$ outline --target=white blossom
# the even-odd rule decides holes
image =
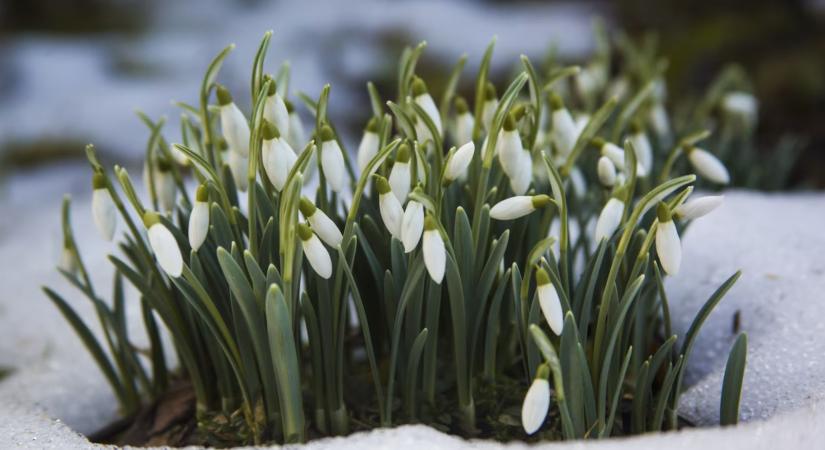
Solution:
[[[244,192],[248,189],[248,180],[247,176],[248,170],[248,158],[245,157],[236,152],[230,151],[228,153],[228,163],[232,177],[237,189]]]
[[[290,122],[289,113],[282,97],[277,91],[275,83],[274,82],[270,84],[270,89],[265,102],[263,115],[264,119],[274,124],[282,136],[288,136]]]
[[[676,207],[674,211],[674,216],[679,219],[684,220],[692,220],[703,216],[709,213],[721,205],[724,199],[723,195],[719,195],[715,196],[707,196],[687,201]]]
[[[565,157],[569,156],[572,151],[578,136],[577,126],[569,112],[565,107],[561,99],[558,95],[551,96],[551,107],[552,111],[551,116],[552,127],[551,134],[551,140],[559,154]]]
[[[563,327],[564,318],[559,295],[548,274],[545,269],[539,268],[536,272],[537,293],[540,307],[545,319],[553,332],[557,335],[561,335]]]
[[[522,424],[524,429],[527,434],[532,434],[539,430],[545,420],[549,410],[550,400],[550,388],[546,373],[544,376],[537,375],[527,392],[522,407]],[[544,367],[544,372],[547,372],[546,366],[540,366],[540,372]]]
[[[537,209],[545,206],[551,202],[550,196],[542,194],[533,196],[515,196],[501,201],[492,207],[490,211],[490,217],[497,220],[513,220],[528,215]]]
[[[347,178],[346,168],[343,154],[331,128],[326,125],[321,128],[320,136],[322,141],[321,150],[321,165],[324,175],[332,190],[338,193],[342,192],[346,188]]]
[[[287,136],[287,141],[292,148],[300,152],[307,142],[303,123],[298,113],[294,111],[293,106],[289,101],[284,101],[289,112],[289,124]]]
[[[75,251],[68,245],[64,245],[61,254],[60,259],[58,263],[58,267],[62,270],[68,273],[72,274],[76,274],[79,269],[79,263]]]
[[[428,92],[424,81],[417,77],[412,84],[412,92],[415,103],[422,108],[434,125],[437,132],[441,135],[443,131],[441,122],[440,113],[432,97]]]
[[[456,115],[454,132],[455,136],[454,136],[456,143],[464,143],[472,141],[473,136],[472,136],[475,123],[472,113],[470,112],[466,102],[463,98],[459,97],[455,102]]]
[[[657,214],[659,221],[656,228],[656,233],[655,237],[657,254],[662,267],[667,274],[672,275],[676,275],[679,271],[681,260],[681,242],[674,222],[666,205],[660,203],[657,210]]]
[[[297,229],[301,242],[304,255],[309,262],[313,270],[321,277],[328,280],[332,274],[332,262],[329,253],[323,244],[310,227],[300,222]]]
[[[417,245],[422,235],[424,223],[424,214],[423,205],[415,200],[410,200],[407,205],[402,218],[401,227],[401,239],[406,254],[413,251]]]
[[[615,231],[620,225],[625,205],[624,202],[615,197],[611,197],[605,205],[600,214],[597,220],[595,232],[595,241],[599,242],[604,239],[609,239]]]
[[[218,86],[217,92],[217,96],[220,107],[220,117],[223,134],[231,151],[237,152],[245,158],[248,157],[249,151],[250,132],[249,125],[244,115],[233,101],[232,97],[228,90],[223,86]]]
[[[405,202],[410,190],[411,179],[410,156],[410,147],[406,144],[401,144],[397,152],[395,161],[390,172],[388,180],[393,193],[401,204]]]
[[[489,134],[495,114],[498,107],[498,100],[496,90],[493,84],[488,82],[485,88],[485,98],[482,107],[482,125]]]
[[[188,232],[188,236],[190,245],[193,250],[197,251],[205,241],[209,230],[210,218],[210,210],[208,200],[208,192],[205,185],[201,185],[197,190],[196,195],[196,199],[189,217]]]
[[[639,176],[647,176],[652,168],[653,160],[653,153],[651,144],[644,130],[637,126],[636,126],[630,138],[634,150],[639,164],[637,171]],[[641,173],[638,169],[642,169]]]
[[[729,174],[725,166],[716,156],[705,150],[693,147],[688,152],[688,158],[691,164],[698,174],[703,177],[714,183],[721,184],[728,184],[730,180]]]
[[[282,191],[290,172],[297,160],[297,156],[294,150],[282,136],[277,128],[271,122],[266,121],[263,126],[262,156],[262,160],[267,177],[277,191]]]
[[[310,225],[312,229],[318,236],[321,240],[332,247],[338,247],[342,240],[342,233],[335,224],[323,211],[319,209],[306,197],[302,197],[299,202],[299,209]]]
[[[514,174],[509,177],[511,189],[515,195],[522,195],[526,193],[532,181],[532,158],[530,152],[522,149],[516,160],[517,167]]]
[[[394,238],[401,240],[401,225],[404,212],[401,204],[393,193],[386,179],[380,176],[376,176],[375,186],[379,194],[379,208],[382,220],[386,228]]]
[[[156,194],[161,208],[166,212],[174,211],[176,194],[177,190],[174,177],[171,172],[167,163],[162,163],[154,174],[156,189]]]
[[[171,277],[176,278],[181,275],[183,267],[183,261],[181,253],[176,240],[172,234],[160,221],[157,213],[151,211],[147,211],[144,216],[144,224],[148,229],[148,238],[150,246],[161,268]]]
[[[609,158],[605,156],[601,156],[598,161],[597,166],[597,173],[600,181],[603,185],[607,187],[611,187],[615,185],[616,179],[616,168],[613,162]]]
[[[93,177],[92,210],[94,223],[103,238],[108,241],[111,241],[114,235],[117,223],[117,212],[116,207],[110,194],[105,185],[105,177],[99,173],[95,173]]]
[[[463,176],[470,164],[474,155],[475,147],[473,141],[469,141],[457,149],[447,161],[444,176],[445,180],[452,181]]]
[[[752,94],[742,91],[733,91],[724,95],[721,101],[722,110],[729,116],[739,121],[744,125],[750,127],[756,124],[758,113],[758,101]]]
[[[441,284],[445,273],[446,257],[445,245],[433,217],[428,215],[425,220],[422,247],[425,266],[430,276],[437,284]]]
[[[516,122],[512,114],[508,114],[505,120],[503,128],[496,145],[497,149],[498,158],[503,170],[508,177],[512,178],[519,175],[522,165],[520,159],[524,150],[520,136],[516,126]]]
[[[378,133],[378,119],[374,117],[369,122],[364,132],[357,151],[357,162],[359,169],[363,172],[369,163],[377,154],[379,150],[380,139]]]

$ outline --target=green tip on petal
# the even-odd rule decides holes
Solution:
[[[323,125],[320,130],[319,135],[320,138],[322,142],[326,142],[331,141],[335,139],[335,135],[332,129],[329,125]]]
[[[564,107],[564,103],[562,99],[557,93],[553,92],[552,91],[549,95],[549,101],[551,108],[554,112],[556,110],[563,109]]]
[[[218,141],[218,146],[221,151],[225,151],[228,150],[228,143],[225,138],[221,137]]]
[[[272,80],[267,91],[267,95],[268,97],[273,96],[277,93],[277,86],[276,81]]]
[[[295,109],[294,105],[291,101],[284,99],[284,103],[288,113],[291,114],[295,111]]]
[[[536,195],[531,198],[532,203],[534,208],[538,209],[542,208],[546,206],[552,202],[552,200],[549,196],[544,194],[539,194],[541,195]]]
[[[156,212],[152,211],[146,211],[143,216],[143,222],[146,229],[148,229],[152,226],[160,222],[160,217]]]
[[[106,181],[105,176],[101,173],[96,171],[93,175],[92,182],[92,186],[94,190],[100,189],[104,189],[106,186]]]
[[[538,267],[536,271],[536,281],[538,286],[542,286],[551,283],[551,281],[548,273],[543,267]]]
[[[546,363],[542,363],[538,368],[536,374],[536,379],[549,379],[550,373],[550,368],[548,364]]]
[[[317,208],[310,200],[305,197],[301,197],[299,204],[299,209],[304,217],[308,218],[312,216],[315,212]]]
[[[497,92],[495,87],[492,83],[488,81],[485,86],[485,100],[489,101],[497,99]]]
[[[262,135],[264,140],[272,140],[276,138],[280,138],[281,134],[277,127],[271,122],[263,118],[262,131]]]
[[[467,113],[469,110],[468,104],[464,98],[460,96],[458,96],[455,100],[454,104],[455,104],[456,113],[460,115],[463,114]]]
[[[391,188],[386,178],[380,175],[374,175],[375,179],[375,186],[380,195],[383,195],[391,193]]]
[[[503,126],[504,131],[512,131],[516,129],[516,120],[515,116],[512,112],[506,116]]]
[[[208,201],[208,189],[206,185],[207,184],[202,184],[197,188],[196,193],[196,201],[199,202],[204,202]]]
[[[313,232],[309,226],[303,223],[299,223],[297,226],[297,232],[299,236],[302,241],[306,241],[312,238]]]
[[[233,102],[233,98],[230,92],[225,86],[218,84],[216,93],[219,105],[222,106],[227,105]]]
[[[408,163],[410,159],[410,146],[406,143],[402,143],[399,147],[396,157],[396,162]]]
[[[634,134],[641,133],[645,130],[644,129],[640,121],[638,119],[633,121],[632,121],[630,125],[631,132]]]
[[[437,227],[437,223],[435,219],[432,215],[428,214],[426,215],[424,222],[424,230],[427,231],[431,230],[435,230],[439,227]]]
[[[160,172],[167,172],[171,171],[172,167],[171,163],[168,158],[164,157],[159,157],[157,160],[157,167]]]
[[[605,140],[599,137],[593,137],[595,138],[591,139],[590,144],[594,147],[598,149],[600,149],[606,144]]]
[[[426,85],[422,79],[418,77],[416,77],[413,79],[411,91],[412,90],[413,97],[417,97],[427,93],[427,89]]]
[[[376,133],[378,132],[379,122],[379,118],[377,117],[372,117],[368,122],[365,128],[365,131],[369,132]]]
[[[516,105],[511,111],[511,113],[516,121],[520,121],[526,114],[527,110],[527,106],[523,103]]]
[[[672,220],[672,214],[667,205],[663,202],[659,202],[657,206],[657,217],[660,223],[665,223]]]

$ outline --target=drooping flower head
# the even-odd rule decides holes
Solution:
[[[105,176],[101,173],[95,172],[92,179],[93,192],[92,195],[92,207],[93,219],[96,226],[102,237],[107,241],[111,241],[114,235],[117,223],[117,213],[115,205],[106,185]]]
[[[168,276],[175,278],[180,277],[183,267],[183,259],[177,242],[172,234],[166,226],[161,223],[159,215],[153,211],[146,211],[143,217],[144,226],[146,227],[150,246],[155,255],[159,265]]]
[[[338,193],[343,192],[346,187],[347,179],[346,168],[343,153],[335,137],[335,133],[329,125],[322,125],[319,135],[321,142],[321,165],[323,173],[332,190]]]
[[[304,255],[309,262],[313,270],[323,279],[329,279],[332,274],[332,262],[329,253],[321,241],[309,226],[300,222],[297,226],[297,232],[300,239]]]
[[[196,251],[199,249],[206,239],[209,230],[210,218],[210,213],[208,199],[208,189],[204,183],[197,188],[195,201],[189,219],[188,234],[190,246]]]

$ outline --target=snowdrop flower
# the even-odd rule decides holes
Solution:
[[[514,194],[518,196],[526,193],[532,181],[532,157],[529,151],[525,150],[521,150],[516,161],[518,165],[516,173],[509,177],[510,187]]]
[[[445,273],[446,255],[444,242],[441,235],[434,218],[430,215],[427,215],[424,222],[424,228],[422,248],[425,266],[430,276],[437,284],[441,284]]]
[[[290,171],[293,167],[297,160],[297,156],[292,148],[282,136],[278,128],[270,121],[264,119],[262,130],[262,158],[264,169],[268,179],[279,192],[283,189]]]
[[[722,204],[724,196],[720,195],[715,196],[706,196],[683,203],[674,209],[673,214],[677,219],[684,220],[692,220],[704,216],[712,211]]]
[[[189,217],[188,232],[189,243],[192,249],[196,251],[202,246],[208,234],[210,222],[210,210],[208,200],[208,191],[205,185],[200,185],[196,192],[196,199]]]
[[[605,72],[600,64],[592,63],[578,73],[575,78],[576,87],[580,95],[586,98],[590,98],[598,94],[598,92],[602,87],[605,81]]]
[[[402,218],[404,212],[401,204],[393,193],[387,180],[383,177],[379,175],[375,175],[375,185],[379,195],[379,208],[382,220],[387,229],[394,238],[401,240],[401,230]]]
[[[485,86],[485,97],[482,109],[482,123],[485,130],[489,133],[496,110],[498,106],[498,99],[495,86],[489,81]]]
[[[464,143],[472,141],[473,136],[472,135],[475,122],[472,114],[469,110],[469,108],[465,99],[461,97],[457,97],[455,101],[455,107],[456,113],[454,138],[455,138],[456,143]]]
[[[541,427],[545,420],[550,406],[549,367],[545,364],[541,364],[537,370],[536,377],[527,392],[522,407],[522,424],[524,429],[527,434],[534,434]]]
[[[79,262],[76,253],[69,242],[64,242],[64,243],[59,262],[58,263],[58,268],[68,273],[73,274],[77,274],[79,267]]]
[[[176,190],[175,179],[171,172],[171,165],[169,161],[164,158],[158,161],[157,170],[154,174],[155,184],[155,191],[161,208],[167,212],[171,212],[175,206]]]
[[[380,140],[378,133],[378,118],[373,116],[369,121],[366,127],[357,151],[357,162],[359,169],[363,172],[369,163],[375,156],[378,152],[379,148]]]
[[[727,184],[730,180],[729,174],[726,168],[720,160],[708,151],[694,147],[692,147],[687,150],[689,161],[698,174],[703,177],[714,183],[721,184]]]
[[[440,114],[431,95],[428,93],[426,85],[422,79],[415,77],[412,84],[412,93],[414,102],[423,109],[433,123],[440,136],[442,133],[442,126]]]
[[[277,92],[277,88],[274,81],[270,84],[264,106],[264,119],[274,124],[282,134],[286,136],[288,133],[290,122],[289,113],[285,103],[281,95]]]
[[[583,197],[586,192],[586,182],[583,174],[580,168],[576,166],[573,166],[570,172],[569,177],[569,182],[572,187],[573,194],[577,197]]]
[[[347,180],[346,168],[342,151],[335,137],[333,130],[327,125],[323,125],[320,131],[320,138],[322,142],[321,149],[321,166],[325,177],[333,191],[340,193],[345,189]]]
[[[337,247],[342,242],[342,234],[335,224],[324,212],[319,209],[306,197],[302,197],[299,202],[299,209],[302,214],[307,220],[314,231],[323,242],[332,247]]]
[[[543,194],[532,196],[515,196],[501,201],[492,207],[490,211],[490,217],[497,220],[512,220],[520,218],[527,215],[540,208],[542,208],[551,203],[550,197]]]
[[[595,232],[595,241],[600,242],[604,239],[609,239],[615,231],[620,225],[625,205],[623,201],[618,198],[614,195],[608,201],[603,208],[597,220]]]
[[[449,158],[444,171],[444,178],[445,184],[451,182],[460,177],[464,176],[473,158],[475,147],[472,140],[459,147]]]
[[[417,245],[422,235],[424,223],[424,214],[423,205],[415,200],[411,200],[407,205],[402,218],[401,227],[401,239],[406,254],[413,251]]]
[[[637,169],[641,167],[642,171],[637,174],[640,176],[645,176],[651,171],[653,162],[653,153],[651,144],[644,130],[639,123],[635,122],[631,126],[631,134],[630,139],[637,157],[639,165]]]
[[[752,94],[742,91],[733,91],[724,95],[721,101],[721,106],[724,113],[737,121],[746,127],[749,128],[756,124],[758,113],[758,103],[756,99]]]
[[[512,178],[519,175],[522,165],[520,160],[524,151],[520,135],[516,127],[516,122],[513,112],[506,116],[501,133],[496,146],[498,149],[498,158],[503,170],[508,177]]]
[[[93,176],[92,181],[93,188],[92,199],[92,207],[93,219],[96,226],[102,237],[107,241],[111,241],[115,232],[117,221],[117,213],[115,205],[105,183],[105,175],[96,172]]]
[[[666,99],[666,86],[663,78],[658,78],[654,83],[652,96],[654,100],[653,104],[649,111],[648,121],[655,132],[660,138],[667,137],[670,133],[670,128],[669,117],[664,104]]]
[[[332,275],[332,264],[330,256],[323,244],[310,227],[303,223],[299,223],[297,227],[297,231],[300,238],[303,251],[313,270],[322,278],[327,279]]]
[[[656,229],[656,251],[663,269],[668,275],[676,275],[679,271],[681,260],[681,242],[670,211],[665,203],[660,202],[657,208],[657,213],[658,223]]]
[[[394,194],[399,202],[403,203],[410,191],[411,176],[410,161],[410,147],[405,142],[399,146],[396,154],[396,158],[390,173],[388,180]]]
[[[231,150],[237,152],[244,157],[248,157],[249,151],[250,131],[248,123],[244,115],[233,101],[232,95],[225,86],[219,85],[217,89],[217,97],[220,108],[220,116],[223,134]]]
[[[560,155],[567,157],[572,151],[578,136],[577,126],[569,112],[565,107],[560,96],[554,93],[550,94],[551,118],[552,126],[551,137],[551,141]]]
[[[598,137],[591,140],[591,144],[599,150],[601,155],[607,157],[613,164],[618,171],[625,171],[625,153],[623,149],[615,144],[608,142],[601,138]],[[637,174],[644,176],[644,169],[639,161],[637,161]]]
[[[601,156],[598,161],[597,166],[597,172],[600,182],[606,187],[611,187],[615,185],[616,179],[616,168],[613,162],[606,156]]]
[[[294,105],[286,99],[284,102],[288,112],[289,120],[289,125],[286,140],[293,149],[302,149],[306,142],[306,135],[301,118],[294,109]],[[311,167],[315,165],[311,164],[308,166]]]
[[[248,185],[248,180],[247,176],[248,168],[248,158],[241,155],[238,152],[230,151],[228,153],[228,164],[232,177],[237,189],[243,192],[246,192]]]
[[[160,221],[158,214],[152,211],[147,211],[143,217],[144,226],[148,229],[148,238],[150,246],[156,257],[159,264],[166,274],[175,279],[181,275],[183,267],[183,261],[181,253],[176,240],[172,234]]]
[[[563,327],[563,313],[559,296],[545,268],[539,267],[536,272],[537,293],[541,310],[548,324],[555,335],[561,335]]]

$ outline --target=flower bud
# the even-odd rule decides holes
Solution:
[[[289,115],[286,105],[281,95],[277,92],[277,88],[274,82],[271,82],[264,106],[264,119],[274,124],[285,137],[288,133],[290,124]]]
[[[553,93],[550,97],[552,130],[551,131],[551,140],[557,151],[561,155],[565,157],[569,156],[572,151],[578,136],[577,126],[569,112],[564,106],[562,99],[557,94]]]
[[[716,156],[705,150],[693,147],[688,150],[688,158],[691,164],[698,174],[703,177],[714,183],[721,184],[728,184],[730,180],[729,174],[725,166]]]
[[[413,251],[421,238],[424,224],[424,216],[423,205],[415,200],[411,200],[404,211],[401,224],[401,239],[406,254]]]
[[[707,196],[685,202],[675,208],[673,216],[681,220],[692,220],[704,216],[712,211],[722,204],[724,196],[720,195],[715,196]]]
[[[485,96],[482,108],[482,125],[489,134],[492,124],[498,105],[498,101],[496,88],[489,80],[485,86]]]
[[[299,208],[304,217],[306,218],[313,230],[320,238],[324,242],[332,247],[338,247],[342,240],[342,234],[335,224],[324,212],[319,209],[306,197],[302,197],[299,202]]]
[[[405,202],[410,191],[411,179],[410,156],[410,147],[405,142],[399,146],[394,163],[389,176],[389,183],[395,196],[401,203]]]
[[[100,173],[94,173],[92,181],[93,188],[92,199],[92,207],[93,219],[96,226],[102,237],[107,241],[111,241],[114,235],[117,223],[117,213],[115,205],[105,183],[105,176]]]
[[[227,163],[230,169],[232,177],[237,189],[243,192],[246,192],[248,185],[248,180],[247,176],[248,172],[248,158],[241,155],[237,152],[229,151],[227,156],[228,160]]]
[[[438,229],[435,220],[431,215],[427,215],[424,222],[424,228],[422,248],[425,266],[430,276],[437,284],[441,284],[445,273],[446,255],[444,242]]]
[[[607,187],[611,187],[615,185],[616,179],[616,168],[613,163],[609,158],[605,156],[601,156],[598,161],[597,167],[597,171],[599,179],[602,184]]]
[[[156,257],[158,263],[165,273],[171,277],[176,278],[181,275],[183,266],[183,261],[181,253],[176,240],[172,234],[160,221],[158,214],[152,211],[147,211],[143,217],[144,226],[148,229],[148,238],[150,246]]]
[[[244,157],[248,157],[249,151],[250,131],[248,123],[243,114],[234,102],[231,95],[225,86],[219,85],[217,89],[217,95],[220,107],[220,117],[223,134],[231,150],[237,152]]]
[[[281,135],[278,128],[271,122],[265,120],[263,125],[262,160],[267,177],[279,193],[283,188],[290,172],[297,160],[297,156],[292,148]]]
[[[541,427],[545,420],[549,410],[550,400],[549,369],[545,363],[538,368],[536,377],[527,392],[522,407],[521,415],[523,428],[527,434],[534,434]]]
[[[343,191],[346,187],[347,180],[346,167],[342,151],[335,137],[333,130],[327,125],[323,125],[320,131],[320,138],[322,142],[321,149],[321,166],[325,177],[333,191],[339,193]]]
[[[375,175],[375,185],[379,195],[379,208],[382,220],[387,229],[394,238],[401,240],[401,225],[404,212],[401,204],[393,193],[387,180],[383,177],[379,175]]]
[[[292,149],[302,149],[307,142],[306,135],[302,121],[298,113],[294,109],[294,107],[291,102],[285,100],[285,105],[287,109],[289,118],[289,124],[287,136],[287,141]]]
[[[208,200],[208,191],[205,184],[198,187],[196,194],[196,199],[189,217],[188,234],[189,242],[192,249],[197,251],[205,241],[209,230],[210,218],[210,210]]]
[[[645,176],[651,172],[653,161],[653,153],[651,144],[646,134],[640,124],[635,123],[631,126],[632,132],[630,139],[636,154],[639,165],[637,170],[639,176]],[[643,169],[640,173],[638,168]]]
[[[473,142],[469,141],[457,149],[447,161],[444,176],[445,181],[450,182],[464,175],[471,162],[474,155],[475,146]]]
[[[380,139],[378,133],[378,117],[372,117],[367,125],[357,151],[357,162],[360,170],[363,172],[369,163],[377,154],[379,150]]]
[[[456,144],[466,143],[472,141],[473,137],[472,135],[475,122],[472,114],[469,109],[465,99],[461,97],[457,97],[455,101],[456,118],[455,121],[455,136],[454,136]]]
[[[166,212],[170,212],[174,210],[177,189],[174,177],[171,172],[171,166],[168,160],[162,159],[158,161],[158,165],[154,175],[155,179],[155,190],[161,209]]]
[[[440,114],[433,99],[427,90],[426,85],[422,79],[417,77],[413,80],[412,89],[413,98],[416,104],[423,109],[433,123],[439,135],[443,134]]]
[[[625,205],[623,201],[615,197],[611,197],[605,205],[600,214],[597,220],[595,232],[595,241],[600,242],[604,239],[609,239],[620,225]]]
[[[540,267],[536,272],[537,291],[540,307],[545,318],[552,331],[557,335],[561,335],[563,327],[563,313],[559,296],[555,287],[552,283],[546,270]]]
[[[681,242],[670,212],[665,204],[660,202],[657,209],[657,216],[659,220],[656,229],[656,249],[658,257],[662,267],[667,274],[672,275],[676,275],[679,271],[681,260]]]
[[[297,231],[300,238],[304,255],[309,262],[313,270],[323,279],[329,279],[332,274],[332,264],[330,255],[319,238],[315,234],[311,228],[305,224],[299,223],[297,227]]]
[[[529,214],[538,209],[544,207],[552,201],[549,196],[543,194],[532,196],[515,196],[501,201],[492,207],[490,211],[490,217],[496,220],[512,220],[520,218]]]

